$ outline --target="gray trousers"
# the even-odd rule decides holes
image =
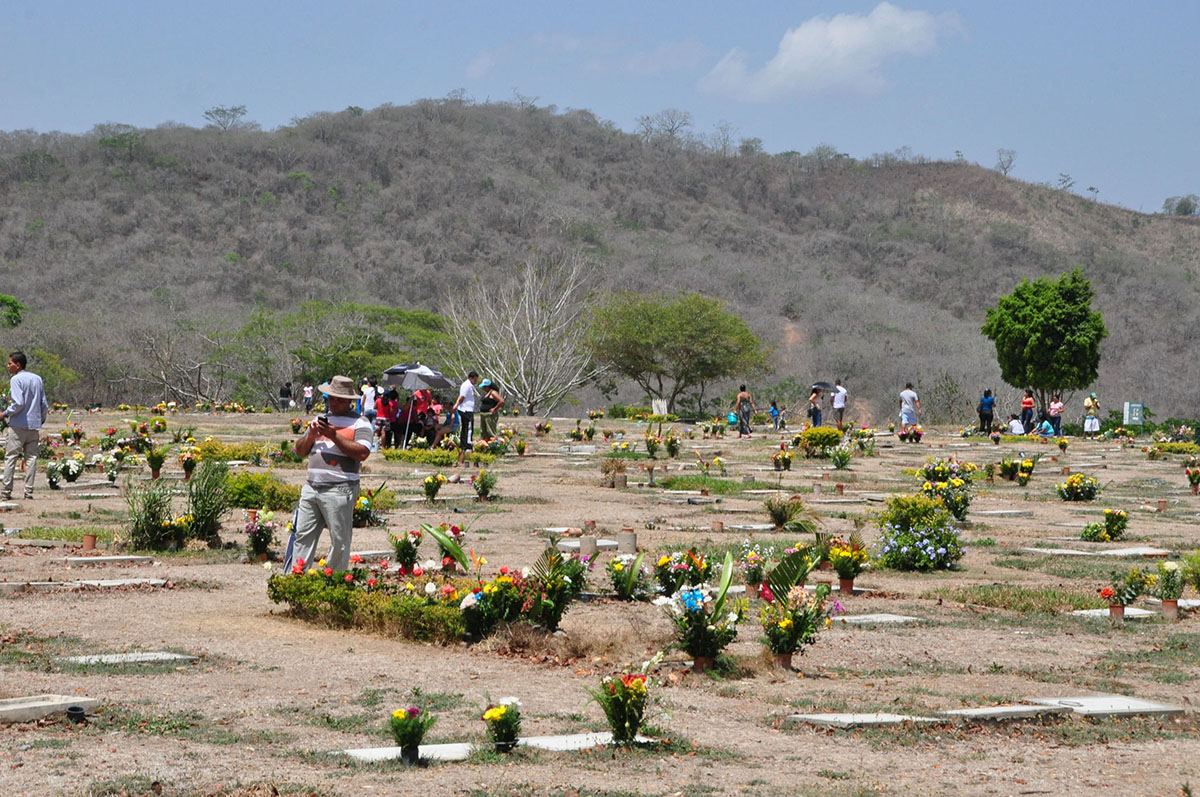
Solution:
[[[353,510],[359,496],[360,486],[358,481],[340,483],[315,485],[306,483],[302,488],[294,532],[293,561],[300,559],[305,560],[305,569],[316,566],[318,558],[316,551],[322,529],[329,528],[331,545],[325,565],[335,571],[349,570],[353,528]]]
[[[26,464],[24,498],[32,498],[37,464],[40,431],[36,429],[26,429],[10,426],[6,431],[5,459],[3,473],[3,494],[5,498],[11,498],[17,461],[23,456]]]

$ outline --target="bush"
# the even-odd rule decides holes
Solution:
[[[1104,509],[1104,523],[1095,522],[1087,524],[1081,533],[1081,539],[1086,541],[1103,542],[1115,541],[1121,538],[1126,530],[1128,525],[1127,513],[1121,510]]]
[[[177,529],[171,522],[171,488],[163,480],[154,480],[142,485],[129,487],[126,497],[131,523],[129,540],[131,547],[137,550],[163,550],[181,542],[177,537]]]
[[[1097,480],[1084,474],[1077,473],[1068,477],[1067,481],[1058,485],[1056,489],[1061,500],[1077,502],[1094,500],[1098,492],[1099,486]]]
[[[878,522],[881,532],[877,542],[879,563],[883,567],[901,570],[924,570],[949,569],[966,553],[962,547],[959,532],[952,524],[951,516],[940,499],[916,496],[896,496],[888,500],[887,507],[879,514]]]
[[[1149,458],[1154,459],[1163,454],[1200,455],[1200,446],[1192,442],[1160,442],[1153,445],[1148,455],[1154,452],[1159,452]]]
[[[638,419],[650,416],[652,412],[651,408],[638,406],[627,406],[619,404],[614,404],[609,408],[608,413],[609,417],[615,419],[619,418]]]
[[[188,533],[189,537],[207,540],[217,536],[220,529],[220,518],[230,507],[228,484],[229,467],[223,462],[204,461],[198,466],[194,475],[187,483],[187,501],[188,513],[191,517]]]
[[[842,439],[842,433],[833,427],[822,426],[807,428],[793,440],[793,447],[797,447],[804,451],[806,457],[828,456],[828,449],[838,446]]]
[[[380,450],[386,461],[433,465],[440,467],[451,467],[457,462],[457,451],[445,450],[429,450],[399,449],[391,448]],[[472,451],[466,454],[466,461],[472,465],[487,465],[495,461],[496,455]]]
[[[228,474],[227,483],[230,506],[239,508],[254,509],[262,508],[274,511],[290,511],[298,504],[301,486],[287,484],[268,473],[256,473],[240,472]]]
[[[215,461],[246,460],[255,464],[261,464],[264,455],[263,448],[260,444],[252,442],[230,443],[223,443],[215,439],[209,439],[196,445],[195,447],[202,460]]]

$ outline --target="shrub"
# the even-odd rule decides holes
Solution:
[[[381,449],[384,459],[390,462],[401,462],[417,464],[426,464],[441,467],[451,467],[457,462],[457,452],[452,450],[433,450],[395,449]],[[472,451],[466,454],[466,461],[473,465],[487,465],[495,461],[496,455]]]
[[[940,500],[954,517],[959,520],[965,520],[971,499],[970,483],[956,477],[946,481],[931,482],[927,480],[922,486],[922,494]]]
[[[207,540],[218,535],[220,528],[220,519],[230,506],[228,483],[229,467],[223,462],[203,460],[198,467],[194,475],[187,483],[187,510],[192,519],[189,530],[189,537]]]
[[[644,419],[650,416],[652,412],[651,408],[638,406],[627,406],[619,404],[614,404],[609,409],[608,414],[610,418]]]
[[[129,541],[132,548],[139,550],[164,550],[177,543],[176,530],[171,523],[171,489],[164,481],[155,480],[139,486],[131,486],[125,496],[131,521]]]
[[[606,567],[606,571],[609,576],[612,587],[619,600],[641,600],[647,598],[648,588],[646,569],[642,567],[643,553],[636,554],[621,554],[612,558]]]
[[[239,508],[254,509],[262,508],[277,511],[287,511],[292,509],[298,504],[301,486],[287,484],[269,473],[259,473],[239,472],[229,474],[227,481],[230,506]]]
[[[1080,538],[1087,541],[1108,542],[1118,540],[1124,533],[1128,524],[1127,513],[1121,510],[1104,509],[1104,523],[1097,522],[1089,523],[1083,530]]]
[[[806,457],[827,456],[828,450],[838,445],[842,439],[842,433],[834,427],[821,426],[807,428],[793,440],[793,447],[799,448],[804,451]]]
[[[1098,493],[1099,487],[1097,480],[1084,474],[1077,473],[1068,477],[1067,481],[1058,485],[1056,489],[1061,500],[1074,502],[1094,500]]]
[[[215,461],[245,460],[260,465],[264,455],[263,448],[260,444],[252,442],[228,443],[223,443],[215,439],[207,439],[194,447],[202,460]]]
[[[924,570],[947,569],[953,566],[965,552],[961,544],[959,531],[951,523],[951,517],[941,500],[924,496],[896,496],[888,500],[887,506],[879,515],[878,522],[881,532],[877,543],[880,566],[901,570]]]
[[[1154,444],[1148,453],[1157,452],[1156,456],[1150,456],[1151,459],[1156,459],[1158,455],[1166,454],[1196,455],[1200,454],[1200,446],[1192,442],[1160,442]]]

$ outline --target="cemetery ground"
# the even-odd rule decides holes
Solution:
[[[870,519],[885,494],[919,489],[912,471],[928,457],[953,455],[981,466],[1020,451],[1044,454],[1028,486],[978,476],[959,570],[924,574],[867,570],[855,584],[874,591],[840,597],[846,616],[885,613],[916,618],[907,624],[833,624],[789,671],[775,670],[761,642],[754,606],[714,673],[693,673],[683,652],[670,651],[653,675],[646,733],[660,742],[626,750],[475,752],[462,762],[360,763],[338,753],[344,749],[392,746],[383,726],[394,707],[427,705],[438,718],[425,742],[483,741],[480,715],[489,702],[512,694],[524,703],[522,736],[602,732],[605,718],[584,692],[602,677],[641,665],[673,639],[662,608],[595,597],[571,604],[557,636],[515,627],[471,646],[422,644],[296,620],[266,597],[267,566],[246,559],[243,548],[151,554],[153,561],[82,567],[60,561],[80,552],[67,543],[93,531],[104,543],[125,524],[126,504],[101,474],[86,473],[72,490],[50,491],[39,473],[36,497],[0,514],[0,524],[23,531],[0,542],[0,635],[0,699],[45,694],[96,698],[85,724],[72,724],[61,714],[0,726],[0,790],[5,794],[577,794],[582,795],[831,794],[1178,794],[1185,784],[1200,786],[1200,732],[1195,711],[1200,671],[1200,612],[1183,613],[1177,624],[1155,617],[1118,624],[1070,615],[1070,610],[1106,606],[1097,594],[1113,570],[1156,560],[1038,553],[1050,547],[1088,552],[1145,545],[1177,554],[1200,548],[1199,507],[1176,460],[1149,461],[1139,447],[1074,440],[1066,453],[1036,443],[1004,444],[932,431],[917,445],[881,436],[875,457],[854,457],[848,472],[798,456],[787,473],[769,470],[778,435],[703,440],[698,431],[677,460],[658,460],[654,479],[719,453],[737,484],[748,474],[800,495],[828,532],[848,537],[858,520],[868,543],[878,534]],[[446,484],[436,505],[405,500],[386,514],[387,527],[356,529],[355,551],[388,549],[387,535],[428,522],[470,523],[465,545],[488,560],[483,572],[530,565],[546,545],[547,529],[596,522],[600,538],[631,526],[648,553],[693,545],[720,556],[746,539],[787,548],[797,541],[771,531],[734,528],[767,522],[760,494],[665,494],[630,460],[627,490],[601,487],[599,439],[596,454],[563,454],[565,421],[548,437],[533,437],[531,418],[512,421],[530,442],[530,455],[498,460],[497,501],[480,504],[467,484]],[[1183,708],[1182,714],[1107,718],[1062,715],[981,725],[948,719],[937,712],[1046,698],[1120,694]],[[198,437],[273,442],[293,438],[284,415],[186,415]],[[371,456],[363,486],[386,484],[402,497],[416,498],[430,469]],[[937,717],[937,722],[843,729],[811,725],[789,717],[832,712]],[[1083,543],[1078,532],[1107,506],[1129,512],[1129,532],[1119,544]],[[1103,490],[1094,503],[1064,503],[1054,494],[1063,466],[1097,475]],[[199,659],[132,664],[65,662],[64,657],[167,650]],[[166,584],[18,590],[25,583],[84,579],[155,579]],[[124,415],[108,412],[81,419],[89,438]],[[222,539],[244,544],[242,512],[225,518]],[[645,427],[621,420],[598,423],[640,443]],[[609,593],[602,552],[587,592]],[[298,485],[305,470],[294,467],[273,472]],[[55,540],[53,548],[26,544],[31,539]]]

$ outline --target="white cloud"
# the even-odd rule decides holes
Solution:
[[[797,95],[836,92],[876,93],[886,86],[882,63],[889,57],[903,55],[921,55],[934,50],[939,35],[963,31],[961,19],[954,13],[935,15],[925,11],[908,11],[883,1],[867,15],[841,14],[831,17],[813,17],[783,35],[776,55],[755,73],[748,68],[746,53],[735,47],[699,83],[704,90],[737,98],[761,102]]]

